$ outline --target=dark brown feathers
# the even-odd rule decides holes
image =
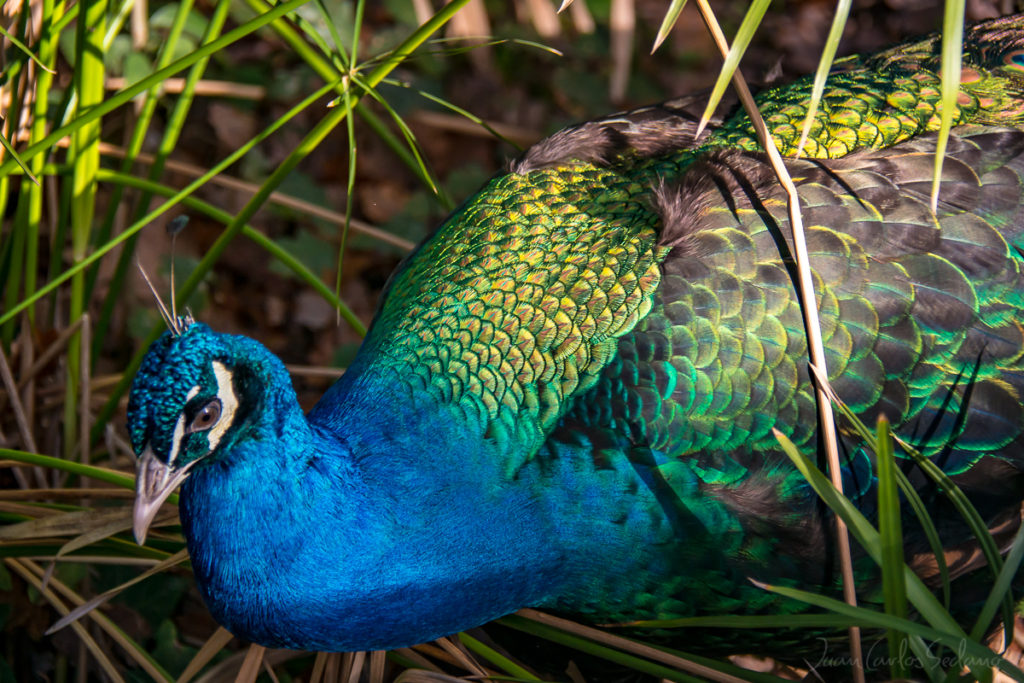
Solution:
[[[675,100],[661,104],[634,110],[567,128],[535,144],[509,166],[511,172],[521,175],[537,170],[575,163],[588,163],[600,166],[612,165],[619,158],[628,157],[651,158],[676,150],[693,147],[698,141],[695,135],[697,123],[682,107],[688,100]]]

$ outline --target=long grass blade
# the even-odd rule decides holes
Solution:
[[[149,170],[149,178],[155,180],[162,175],[166,160],[175,148],[186,125],[186,117],[191,108],[196,86],[204,74],[209,62],[208,58],[199,60],[189,70],[180,95],[176,100],[154,160]],[[129,173],[140,154],[149,133],[151,122],[161,100],[161,88],[155,85],[147,93],[121,165],[121,172]],[[155,65],[155,69],[162,69],[171,62],[193,6],[191,1],[178,6],[173,21]],[[120,291],[129,273],[135,250],[136,237],[132,236],[122,250],[108,289],[109,293]],[[219,36],[227,17],[230,4],[229,0],[220,0],[207,24],[201,43],[208,44]],[[106,337],[118,298],[108,294],[101,310],[93,352],[97,356],[102,342]],[[109,239],[121,199],[122,185],[116,185],[113,189],[111,203],[97,241],[102,244]],[[148,210],[152,197],[144,194],[138,199],[134,220],[138,221]],[[91,291],[99,274],[99,268],[92,268],[89,291]],[[171,319],[176,323],[176,307],[173,300],[174,289],[172,284]]]
[[[95,249],[83,260],[66,269],[17,305],[0,316],[0,324],[3,324],[36,301],[50,293],[77,273],[94,263],[112,250],[126,242],[129,238],[175,206],[177,201],[193,193],[210,179],[224,170],[306,108],[333,88],[333,84],[327,84],[312,93],[288,112],[251,140],[230,154],[204,174],[179,191],[166,203],[154,209],[141,219],[124,230],[121,234]],[[105,423],[105,409],[97,419],[98,427]],[[116,398],[120,399],[120,394],[116,393]]]
[[[430,101],[438,104],[479,126],[498,139],[521,152],[524,148],[515,141],[505,136],[483,119],[443,98],[422,90],[416,90],[417,94]],[[409,88],[408,84],[389,79],[384,82],[395,87]],[[397,113],[387,104],[388,113],[394,118],[398,117]]]
[[[912,447],[898,440],[904,450],[915,462],[920,469],[935,482],[967,524],[975,538],[990,570],[995,578],[1002,571],[1003,560],[995,541],[980,514],[964,493],[936,464]],[[1004,625],[1011,631],[1013,622],[1013,597],[1007,594],[1003,602],[1003,615]]]
[[[22,53],[34,62],[42,69],[49,74],[56,74],[56,71],[45,61],[34,53],[16,36],[0,25],[0,37],[2,37],[19,49]]]
[[[120,646],[125,653],[155,681],[169,681],[173,680],[169,673],[150,655],[144,647],[129,637],[108,618],[100,612],[93,611],[89,616],[112,640]],[[77,606],[84,603],[84,599],[56,578],[52,578],[50,583],[55,591]],[[43,575],[42,569],[29,560],[20,560],[37,578]],[[57,610],[63,613],[67,608]],[[75,623],[73,627],[81,625]]]
[[[896,481],[894,456],[888,420],[883,416],[879,418],[875,446],[878,482],[879,537],[881,548],[881,566],[884,603],[886,614],[903,619],[907,616],[906,591],[903,571],[904,555],[898,485]],[[886,633],[890,653],[902,653],[906,647],[906,635],[900,631],[891,629]],[[910,676],[909,668],[902,657],[890,657],[890,675],[894,680]]]
[[[23,174],[33,183],[38,185],[39,181],[37,177],[33,172],[25,161],[18,155],[17,151],[9,141],[5,135],[0,132],[0,146],[6,151],[7,155],[15,161],[20,168]]]
[[[894,473],[902,494],[912,510],[925,535],[932,553],[936,560],[936,567],[943,593],[944,604],[948,610],[951,599],[950,576],[943,550],[943,546],[937,530],[921,497],[901,469],[896,468]],[[875,443],[876,434],[871,432],[858,417],[835,393],[822,377],[818,368],[812,364],[811,369],[818,379],[820,386],[824,387],[831,401],[866,445]],[[901,448],[906,447],[901,443]]]
[[[211,43],[201,47],[151,75],[102,100],[102,102],[77,116],[74,120],[58,128],[38,142],[29,146],[21,152],[22,159],[27,160],[55,145],[58,141],[131,101],[135,97],[157,83],[180,72],[200,60],[210,56],[265,26],[307,2],[309,0],[287,0],[239,26]],[[0,177],[10,174],[16,163],[11,159],[0,164]]]
[[[223,251],[265,201],[302,159],[306,157],[347,115],[347,107],[337,107],[329,110],[327,114],[283,161],[241,210],[209,249],[180,290],[179,298],[185,302]],[[402,61],[448,21],[468,0],[453,0],[417,29],[395,50],[393,54],[366,77],[365,84],[368,89],[376,88]],[[130,380],[125,379],[112,390],[110,398],[96,419],[99,424],[105,424],[126,389]],[[159,330],[154,328],[150,333],[144,345],[129,363],[124,376],[132,377],[138,369],[147,345],[156,339]],[[93,430],[93,440],[97,438],[98,432]],[[357,97],[350,104],[354,107]]]
[[[981,639],[986,633],[997,610],[1008,599],[1013,601],[1012,588],[1012,583],[1017,574],[1024,556],[1024,524],[1022,524],[1016,535],[1002,567],[993,584],[989,595],[970,633],[971,637],[975,639]],[[1008,640],[1012,638],[1013,632],[1012,626],[1007,630],[1004,623],[1004,635]]]
[[[72,167],[71,230],[71,258],[73,263],[80,263],[86,256],[91,236],[97,186],[96,175],[100,161],[99,145],[102,119],[96,118],[78,127],[72,134],[68,157]],[[73,83],[78,99],[78,110],[87,112],[95,108],[103,101],[105,72],[102,41],[106,26],[107,3],[103,0],[88,2],[77,26],[75,43],[76,65]],[[64,418],[64,455],[69,456],[78,439],[79,419],[77,412],[78,408],[80,373],[85,370],[81,365],[81,336],[77,334],[69,339]],[[84,274],[80,271],[71,278],[69,320],[78,320],[86,311]]]
[[[135,486],[134,478],[117,471],[92,465],[88,465],[40,454],[0,448],[0,457],[29,465],[58,470],[89,478],[124,488],[134,490]],[[167,499],[176,504],[177,500],[176,493]]]
[[[949,135],[955,118],[959,118],[959,111],[957,105],[960,89],[963,41],[964,15],[966,0],[945,0],[942,35],[941,77],[941,97],[940,126],[936,144],[931,202],[932,212],[937,211],[943,163]]]
[[[827,77],[831,69],[852,5],[852,0],[839,0],[830,30],[823,47],[818,66],[816,70],[807,112],[802,128],[796,153],[797,157],[801,156],[807,141],[824,93]]]
[[[651,50],[651,55],[655,52],[667,38],[686,4],[686,0],[672,0],[659,27],[658,32]]]
[[[739,66],[740,61],[755,33],[770,3],[770,0],[753,0],[732,42],[718,77],[712,89],[708,103],[701,117],[697,132],[698,137],[711,118],[720,101]]]
[[[851,502],[840,494],[831,483],[783,433],[773,430],[784,451],[815,491],[836,515],[842,517],[851,532],[876,564],[881,565],[882,559],[881,541],[878,532]],[[925,620],[935,628],[963,641],[967,641],[967,635],[948,612],[943,608],[911,569],[903,565],[907,597]],[[977,675],[984,675],[975,671],[977,664],[972,658],[963,663]]]
[[[308,267],[292,254],[251,226],[246,224],[241,231],[244,236],[256,243],[275,259],[294,273],[298,279],[318,293],[339,312],[343,319],[361,336],[365,335],[366,327],[349,306],[318,278]],[[101,169],[99,176],[102,180],[120,183],[145,190],[151,194],[171,197],[179,193],[172,188],[139,178]],[[193,197],[179,198],[180,203],[188,209],[201,213],[227,225],[233,218],[231,214]]]
[[[618,624],[605,624],[605,628],[618,627],[666,629],[685,628],[761,629],[802,627],[811,628],[845,628],[856,623],[844,616],[830,613],[818,614],[749,615],[725,615],[690,617],[671,619],[643,620]]]
[[[853,607],[841,601],[811,592],[783,586],[765,584],[754,581],[756,585],[775,593],[860,619],[865,623],[879,628],[898,630],[915,635],[925,640],[944,645],[957,655],[962,661],[970,664],[971,673],[980,681],[992,681],[991,668],[996,668],[1013,680],[1024,682],[1024,672],[983,645],[965,636],[924,626],[915,622],[860,607]]]
[[[722,683],[738,683],[744,680],[750,680],[777,683],[773,677],[751,677],[734,665],[686,653],[681,656],[606,632],[533,610],[521,610],[515,614],[501,619],[501,623],[516,629],[542,637],[604,659],[626,665],[636,670],[676,681],[712,680]]]
[[[540,681],[540,678],[510,659],[466,633],[461,633],[458,638],[468,650],[493,664],[511,676],[524,681]]]
[[[130,587],[183,562],[188,559],[188,552],[184,549],[161,561],[136,577],[104,592],[86,601],[66,614],[46,631],[44,635],[51,635],[76,621],[101,605]]]

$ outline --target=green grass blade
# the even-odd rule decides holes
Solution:
[[[538,677],[487,645],[465,633],[461,633],[457,636],[467,649],[497,666],[511,676],[521,680],[540,681]]]
[[[911,621],[861,607],[855,607],[838,600],[811,592],[788,587],[771,585],[753,582],[757,585],[774,593],[856,618],[865,624],[883,629],[898,630],[917,636],[926,641],[937,643],[945,646],[955,653],[960,661],[969,664],[972,674],[980,681],[991,681],[991,668],[997,668],[1012,679],[1024,683],[1024,672],[983,645],[962,634],[958,635],[947,631],[933,628]]]
[[[299,280],[319,294],[338,311],[360,336],[365,336],[366,326],[345,303],[296,257],[248,224],[243,227],[242,234],[256,243],[282,264],[293,272]],[[98,175],[102,181],[117,183],[143,190],[150,194],[171,197],[177,194],[177,190],[164,185],[133,176],[102,169]],[[231,214],[194,197],[180,197],[177,202],[189,209],[203,214],[225,224],[231,223],[232,218]]]
[[[985,523],[976,509],[960,488],[934,463],[919,452],[903,444],[904,449],[912,458],[922,471],[934,481],[951,502],[968,525],[976,539],[994,578],[998,576],[1003,566],[1003,560],[994,540]],[[1003,619],[1008,629],[1012,630],[1013,616],[1013,598],[1008,595],[1003,602]]]
[[[17,164],[20,168],[23,174],[27,176],[34,184],[39,185],[38,178],[33,173],[25,161],[18,155],[17,151],[10,143],[6,136],[0,132],[0,144],[6,152]]]
[[[714,85],[707,105],[702,115],[698,130],[704,129],[721,100],[732,78],[770,3],[770,0],[753,0],[730,46],[729,51]]]
[[[460,9],[470,0],[457,0],[444,7],[399,46],[359,67],[361,71],[371,64],[380,68],[396,59],[400,62],[411,56],[413,51],[424,43]],[[293,51],[326,81],[339,83],[339,92],[344,92],[342,85],[348,74],[326,59],[303,40],[289,24],[283,21],[277,21],[270,25]],[[398,156],[401,161],[429,187],[436,187],[429,173],[425,173],[413,156],[407,152],[379,119],[356,101],[353,106],[356,112]],[[256,13],[266,13],[272,6],[262,0],[245,0],[246,4]],[[454,202],[447,195],[439,195],[438,199],[447,211],[454,208]],[[363,78],[369,90],[376,88],[380,81],[372,83]],[[379,76],[382,81],[393,67],[389,67]],[[329,51],[324,47],[325,53]]]
[[[811,96],[808,103],[808,110],[803,124],[797,149],[796,156],[801,155],[810,133],[823,95],[827,77],[831,69],[848,17],[853,0],[839,0],[830,30],[823,48],[815,75]]]
[[[77,272],[93,263],[121,244],[161,215],[175,206],[177,201],[191,194],[213,177],[223,171],[298,114],[333,89],[334,83],[328,83],[305,98],[250,141],[233,152],[220,162],[174,195],[168,202],[152,211],[114,238],[93,250],[88,257],[57,275],[36,292],[0,316],[0,324],[4,323],[26,307],[57,288]]]
[[[904,565],[904,556],[899,497],[899,489],[895,475],[896,470],[889,421],[882,415],[878,421],[875,451],[877,459],[879,528],[881,548],[881,568],[885,613],[903,619],[907,615],[906,592],[903,569]],[[888,630],[887,637],[890,652],[901,653],[907,647],[905,634],[897,630]],[[901,657],[892,657],[890,661],[890,676],[894,679],[907,678],[911,671]]]
[[[960,89],[964,19],[966,0],[945,0],[942,35],[940,128],[936,143],[931,201],[932,211],[936,211],[944,158],[949,135],[955,118],[959,118],[959,111],[957,105]]]
[[[798,627],[807,627],[846,628],[857,623],[845,616],[830,613],[820,614],[747,615],[724,615],[689,617],[659,620],[644,620],[615,625],[633,628],[654,628],[659,629],[692,628],[764,629]]]
[[[2,37],[19,49],[22,53],[38,65],[44,71],[52,75],[56,74],[56,71],[46,62],[35,54],[21,41],[14,35],[8,31],[0,24],[0,37]]]
[[[103,482],[134,491],[135,485],[134,477],[112,470],[45,455],[0,448],[0,457],[27,465],[62,471]],[[176,494],[172,496],[176,501]]]
[[[151,122],[159,104],[162,84],[155,84],[145,93],[145,98],[135,117],[133,130],[121,163],[122,172],[128,173],[141,151],[149,131]],[[106,333],[111,312],[118,298],[112,294],[120,291],[127,268],[124,264],[131,262],[134,257],[134,240],[123,250],[109,288],[110,294],[106,300],[96,328],[93,352],[94,358]],[[156,65],[157,69],[166,67],[171,61],[193,6],[192,0],[186,0],[178,5],[173,22],[162,43]],[[117,214],[122,204],[122,186],[115,186],[112,191],[105,218],[96,235],[95,243],[101,244],[109,240]],[[85,295],[90,298],[99,274],[99,267],[90,268]],[[137,211],[142,212],[148,204],[148,198],[142,198],[138,203]],[[159,161],[151,167],[151,171],[160,165]],[[168,125],[168,131],[174,131],[174,125]],[[178,100],[189,99],[185,93]],[[204,59],[196,64],[204,64]]]
[[[896,467],[894,474],[906,501],[910,506],[927,539],[930,549],[935,557],[943,591],[944,606],[948,609],[951,598],[950,578],[941,540],[923,501],[902,470]],[[872,444],[875,440],[875,436],[849,407],[833,395],[833,404],[846,418],[865,444]],[[901,447],[910,454],[905,444],[901,443]],[[943,486],[942,491],[948,490]]]
[[[91,237],[97,187],[96,174],[99,168],[100,150],[101,119],[97,117],[80,126],[72,133],[68,156],[72,166],[71,231],[71,261],[76,264],[85,259]],[[76,62],[73,83],[78,99],[78,111],[87,112],[95,108],[103,101],[105,76],[103,40],[106,24],[107,3],[103,0],[95,0],[86,5],[84,13],[76,27]],[[75,445],[80,443],[78,406],[79,386],[84,368],[81,367],[81,334],[77,331],[69,340],[66,355],[67,367],[64,418],[64,443],[65,455],[69,456]],[[68,324],[73,324],[81,318],[86,309],[84,272],[79,271],[71,279]]]
[[[274,172],[209,249],[189,278],[182,286],[178,296],[179,301],[186,301],[221,253],[268,197],[303,158],[310,153],[347,114],[347,107],[338,107],[331,110],[301,142],[297,148],[276,168]],[[453,0],[417,29],[379,66],[366,78],[367,88],[373,89],[410,54],[439,29],[470,0]],[[156,339],[160,328],[154,328],[147,341],[133,357],[125,371],[125,377],[113,389],[110,397],[99,413],[91,437],[93,441],[99,438],[101,427],[106,424],[138,368],[149,342]],[[334,82],[327,87],[336,87]],[[357,103],[354,97],[351,105]]]
[[[318,11],[324,24],[327,28],[334,44],[334,49],[325,51],[327,54],[336,55],[339,60],[339,66],[343,69],[348,69],[350,65],[356,63],[356,51],[358,44],[358,27],[360,22],[354,22],[354,35],[352,43],[352,53],[351,57],[346,53],[343,42],[334,21],[323,0],[315,0],[315,4]],[[357,4],[362,5],[362,1]]]
[[[916,662],[926,673],[930,681],[934,683],[938,683],[944,679],[944,673],[941,667],[941,659],[934,653],[920,636],[907,634],[906,642],[908,643],[910,649],[916,657]],[[898,652],[897,657],[903,654]],[[907,662],[908,667],[911,662]]]
[[[421,176],[429,183],[429,190],[437,196],[441,194],[440,187],[430,171],[420,151],[420,146],[413,132],[401,117],[375,89],[369,88],[359,80],[353,81],[362,87],[365,93],[381,105],[390,116],[406,141],[406,145],[421,172]]]
[[[360,37],[365,9],[365,0],[358,0],[355,4],[355,15],[353,19],[352,34],[351,52],[349,64],[358,64],[358,50],[360,42]],[[339,51],[342,51],[340,40],[336,35]]]
[[[1022,525],[1016,534],[1010,550],[981,611],[971,632],[971,638],[980,639],[985,635],[998,608],[1008,599],[1012,600],[1012,583],[1018,572],[1024,553],[1024,525]],[[1013,631],[1012,627],[1004,632],[1010,640],[1013,636]]]
[[[836,515],[841,517],[860,544],[877,565],[881,565],[882,559],[881,541],[878,532],[849,500],[837,492],[827,477],[818,470],[784,434],[773,430],[784,451],[815,491]],[[904,579],[907,587],[907,597],[924,619],[936,629],[962,640],[968,639],[966,634],[947,611],[942,607],[916,574],[903,564]],[[964,662],[969,666],[971,662]]]
[[[166,160],[174,150],[187,123],[186,119],[192,105],[196,86],[204,74],[209,62],[209,58],[200,60],[190,68],[182,92],[177,99],[164,130],[164,134],[148,174],[149,179],[156,180],[163,174]],[[149,123],[158,103],[158,88],[148,91],[142,114],[137,118],[136,127],[121,169],[122,173],[129,173],[133,163],[142,149]],[[116,292],[121,290],[134,261],[136,236],[131,236],[125,244],[110,281],[109,291]],[[117,296],[108,296],[104,302],[95,329],[93,356],[97,357],[117,305]],[[218,37],[227,18],[230,7],[230,0],[219,0],[207,25],[201,44],[208,44]],[[181,30],[184,26],[187,13],[182,11],[187,5],[182,5],[176,14],[166,46],[157,63],[157,68],[163,68],[165,60],[169,62]],[[123,185],[117,184],[112,193],[111,209],[108,213],[100,243],[107,242],[115,219]],[[152,197],[144,192],[137,202],[134,223],[141,221],[149,207]],[[99,268],[93,268],[91,272],[95,277],[99,272]]]
[[[659,28],[658,32],[651,50],[652,55],[667,38],[686,4],[686,0],[672,0]]]
[[[507,138],[489,124],[483,119],[445,99],[422,90],[416,90],[416,93],[423,98],[436,103],[478,125],[496,138],[511,146],[519,152],[523,152],[523,148],[516,142]],[[388,79],[384,82],[395,87],[409,88],[409,84]]]
[[[557,643],[602,659],[626,666],[638,672],[681,683],[698,683],[703,680],[687,673],[595,642],[579,636],[565,632],[552,626],[535,622],[516,615],[511,615],[501,619],[500,623],[514,629],[535,635],[551,642]],[[721,667],[726,668],[721,662],[714,662]],[[746,680],[758,680],[750,678]]]
[[[98,120],[103,116],[128,103],[137,95],[194,64],[201,59],[208,57],[278,19],[309,0],[288,0],[279,5],[275,5],[266,12],[241,25],[209,44],[201,47],[164,68],[108,97],[99,104],[78,116],[71,122],[58,128],[41,140],[22,151],[22,158],[27,160],[51,147],[63,138],[73,133],[83,126]],[[10,174],[16,164],[12,159],[0,164],[0,177]]]
[[[454,200],[443,186],[438,183],[426,166],[418,162],[416,157],[399,139],[376,114],[359,103],[354,109],[356,113],[406,166],[417,176],[422,184],[428,188],[435,188],[437,193],[433,195],[444,209],[448,212],[454,210],[455,206]]]
[[[334,128],[341,123],[347,113],[346,108],[336,108],[330,110],[277,167],[271,175],[228,224],[220,235],[208,249],[196,267],[177,292],[177,300],[184,305],[222,253],[271,194],[306,156],[311,153]],[[158,337],[162,330],[162,322],[153,328],[126,368],[124,377],[113,389],[110,397],[97,417],[96,427],[106,423],[137,370],[148,346]],[[99,436],[98,428],[93,428],[93,440]]]
[[[345,118],[346,128],[346,138],[348,145],[348,160],[346,196],[350,198],[355,196],[355,190],[358,154],[358,148],[354,125],[352,103],[347,91],[342,97],[347,108],[347,114]],[[354,201],[345,201],[345,219],[340,240],[339,239],[335,285],[335,293],[340,295],[343,271],[345,249],[347,244],[347,238],[352,219],[352,214],[354,207]],[[376,97],[376,92],[372,89],[365,92]],[[349,84],[356,83],[356,77],[354,76],[348,82]],[[353,45],[353,58],[356,53],[355,45]]]

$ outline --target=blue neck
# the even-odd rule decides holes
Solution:
[[[552,539],[558,537],[549,512],[532,493],[531,481],[505,482],[481,438],[449,427],[465,417],[433,400],[419,403],[410,391],[397,401],[398,389],[352,373],[341,380],[344,410],[324,422],[315,408],[308,421],[299,408],[286,371],[274,357],[263,360],[272,392],[246,437],[219,459],[199,465],[182,489],[181,514],[197,579],[211,613],[236,635],[270,646],[328,650],[381,649],[406,646],[477,625],[529,604],[539,604],[562,587],[559,568],[565,565]]]

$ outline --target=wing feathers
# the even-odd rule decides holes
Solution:
[[[943,204],[937,218],[928,207],[934,136],[925,136],[884,151],[865,151],[834,161],[787,161],[799,187],[831,379],[840,397],[868,420],[884,412],[906,436],[921,436],[933,425],[928,442],[918,444],[929,453],[952,449],[950,468],[962,471],[978,451],[998,453],[1023,440],[1024,419],[1019,402],[1023,373],[1020,318],[1024,317],[1024,286],[1018,253],[1008,245],[1020,242],[1024,132],[961,128],[951,141],[942,181]],[[661,265],[662,280],[650,314],[617,343],[621,354],[639,367],[657,361],[661,371],[649,377],[612,363],[598,381],[613,403],[605,418],[611,425],[632,419],[615,408],[616,399],[632,406],[629,415],[642,415],[644,433],[658,438],[646,445],[677,457],[774,447],[763,439],[765,422],[808,444],[815,424],[802,319],[786,261],[789,229],[784,199],[760,154],[719,150],[697,160],[679,182],[652,191],[664,221],[658,243],[670,249]],[[966,379],[980,356],[982,369],[973,386]],[[957,421],[955,410],[966,404],[968,419]],[[658,403],[641,407],[646,396],[657,394]],[[571,409],[562,426],[579,418]],[[1019,448],[1006,457],[1024,458]]]

